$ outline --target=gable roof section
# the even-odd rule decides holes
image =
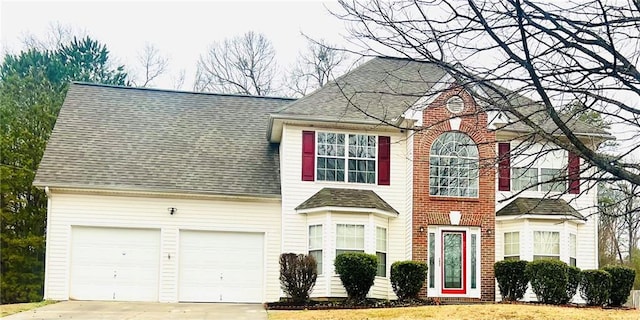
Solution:
[[[439,91],[432,92],[439,81],[447,77],[447,72],[436,64],[402,58],[384,57],[375,57],[314,92],[283,107],[271,115],[272,118],[293,119],[377,124],[384,123],[395,123],[406,111],[427,94],[435,94]],[[500,94],[492,90],[480,79],[470,80],[474,84],[470,90],[482,89],[493,104],[490,108],[500,110],[500,104],[516,107],[522,113],[529,116],[547,132],[553,134],[563,134],[543,110],[540,104],[516,92],[491,84]],[[585,123],[576,118],[563,117],[570,129],[577,134],[602,136],[606,138],[612,138],[608,132]],[[530,127],[507,112],[511,121],[499,129],[518,132],[533,132]]]
[[[433,64],[424,63],[406,59],[377,57],[366,62],[351,71],[312,93],[280,109],[272,116],[298,116],[310,119],[328,120],[340,122],[383,121],[390,122],[398,118],[419,99],[446,74],[442,69]]]
[[[108,86],[74,82],[70,87],[53,132],[35,178],[34,185],[55,187],[201,193],[210,194],[265,196],[280,196],[278,147],[265,141],[264,134],[269,114],[292,100],[288,99],[183,92]]]
[[[563,199],[530,198],[518,197],[501,209],[496,212],[496,216],[519,216],[536,215],[562,217],[572,217],[582,220],[586,220],[584,216],[577,211]]]
[[[312,209],[329,207],[330,208],[346,208],[369,209],[378,210],[396,215],[399,213],[385,201],[377,195],[374,191],[368,190],[333,188],[323,188],[294,209],[300,211]]]

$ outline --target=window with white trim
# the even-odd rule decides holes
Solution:
[[[520,258],[519,236],[519,232],[504,232],[504,260],[519,260]]]
[[[365,183],[372,184],[376,183],[376,171],[377,141],[376,136],[372,135],[350,134],[322,132],[317,132],[316,169],[316,177],[318,181],[329,181],[344,182]]]
[[[310,225],[309,228],[309,247],[308,254],[314,257],[316,261],[317,265],[317,272],[320,276],[323,272],[323,225]]]
[[[515,191],[528,190],[532,191],[555,192],[565,192],[567,187],[566,174],[564,169],[563,169],[528,167],[514,167],[511,174],[512,188]]]
[[[386,228],[376,227],[376,255],[378,259],[377,272],[377,276],[386,277],[387,257],[387,232]]]
[[[478,197],[478,180],[479,174],[478,170],[479,156],[477,146],[469,136],[463,133],[455,131],[442,133],[433,143],[430,152],[429,194],[434,196],[457,197]]]
[[[577,238],[575,234],[570,234],[569,245],[569,265],[572,266],[577,266],[577,258],[576,260],[577,254]]]
[[[559,260],[560,256],[560,236],[559,232],[541,231],[534,231],[534,260],[543,259],[555,259]]]
[[[348,224],[336,224],[336,256],[345,253],[364,252],[364,225]]]

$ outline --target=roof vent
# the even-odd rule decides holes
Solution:
[[[449,98],[446,103],[446,107],[448,111],[454,114],[457,114],[463,111],[464,107],[464,103],[461,97],[457,96],[452,96],[454,97]]]

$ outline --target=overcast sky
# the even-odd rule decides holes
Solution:
[[[184,68],[187,72],[184,90],[190,90],[196,62],[200,54],[204,53],[212,42],[218,41],[253,30],[264,34],[274,44],[280,68],[285,68],[294,62],[299,51],[305,49],[306,43],[303,33],[315,39],[325,39],[334,44],[346,44],[344,37],[347,33],[343,22],[330,14],[325,7],[336,8],[336,2],[304,1],[235,1],[231,2],[215,1],[175,2],[143,1],[132,2],[118,1],[8,1],[0,0],[1,42],[4,52],[18,52],[22,47],[21,39],[28,34],[43,36],[53,22],[83,30],[93,38],[107,45],[113,57],[129,68],[135,65],[136,57],[147,42],[155,45],[161,53],[169,57],[170,74],[156,83],[155,87],[168,88],[172,86],[171,78]]]

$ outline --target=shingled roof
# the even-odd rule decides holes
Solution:
[[[375,209],[398,215],[398,212],[385,201],[377,195],[374,191],[368,190],[333,188],[323,188],[297,207],[295,209],[299,211],[302,210],[326,207],[358,208],[363,209]]]
[[[436,64],[401,58],[387,57],[375,57],[312,93],[278,110],[272,117],[300,118],[342,122],[370,122],[375,123],[394,122],[427,93],[432,94],[437,92],[430,92],[438,82],[447,76],[447,72]],[[546,132],[553,134],[562,134],[546,113],[542,112],[542,105],[513,91],[491,84],[492,91],[485,87],[485,92],[493,104],[490,108],[500,110],[502,105],[516,108],[521,113],[530,117]],[[565,117],[564,121],[573,132],[580,135],[598,135],[611,138],[608,132],[580,121],[577,117],[571,118]],[[511,121],[501,129],[518,132],[533,132],[531,128],[511,114],[506,112]],[[481,88],[487,84],[480,80],[469,80],[477,84],[476,88]]]
[[[280,109],[276,115],[301,116],[311,119],[321,119],[347,122],[358,121],[392,121],[398,118],[442,78],[446,73],[436,65],[404,59],[376,57],[370,60],[314,92]]]
[[[280,196],[280,187],[278,147],[265,141],[264,135],[269,114],[293,100],[289,99],[182,92],[74,83],[70,87],[34,182],[35,186],[136,190],[170,192],[206,193],[236,195]]]
[[[496,212],[496,216],[544,215],[551,216],[560,216],[576,218],[582,220],[586,220],[584,216],[577,211],[563,199],[555,199],[533,198],[518,197],[501,209]]]

